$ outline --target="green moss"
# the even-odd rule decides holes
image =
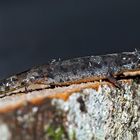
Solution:
[[[76,134],[75,130],[72,130],[71,134],[70,132],[69,135],[69,140],[76,140]]]
[[[62,140],[65,134],[64,127],[61,126],[57,128],[55,128],[52,126],[48,126],[45,131],[46,135],[47,138],[51,140]]]

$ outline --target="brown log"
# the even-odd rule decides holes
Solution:
[[[140,67],[139,63],[140,57],[139,52],[115,54],[102,56],[78,58],[76,59],[66,61],[51,63],[42,67],[34,68],[24,73],[18,74],[14,77],[13,76],[1,82],[0,91],[0,140],[139,140],[140,138]],[[75,71],[73,71],[78,63],[78,70],[75,76]],[[100,60],[100,64],[97,66],[96,60]],[[38,75],[41,71],[41,75],[38,80]],[[25,79],[27,83],[22,84]],[[44,80],[48,80],[46,85]],[[35,81],[31,81],[33,77]],[[91,63],[92,60],[93,66]]]

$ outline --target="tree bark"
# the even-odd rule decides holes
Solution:
[[[110,83],[101,81],[99,82],[94,82],[71,85],[66,87],[57,87],[53,89],[47,89],[25,93],[14,94],[0,99],[0,136],[1,140],[64,140],[107,140],[140,140],[140,81],[139,77],[128,79],[124,79],[119,81],[123,87],[118,88]]]

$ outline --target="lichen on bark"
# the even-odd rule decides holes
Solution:
[[[86,140],[84,139],[93,140],[106,140],[104,139],[111,140],[136,140],[140,139],[140,89],[139,80],[134,80],[130,79],[128,83],[122,83],[122,89],[119,89],[114,87],[110,87],[106,85],[102,85],[97,91],[93,89],[86,89],[78,93],[76,93],[72,95],[71,96],[67,102],[65,102],[61,100],[53,100],[54,104],[59,108],[63,110],[68,111],[67,120],[68,126],[67,130],[69,133],[75,131],[76,139],[79,140]],[[81,102],[79,102],[79,98],[81,98]]]
[[[0,115],[0,128],[4,127],[6,131],[0,131],[0,137],[7,132],[7,136],[5,140],[21,140],[19,139],[30,140],[38,139],[45,140],[60,140],[58,139],[67,140],[123,140],[140,140],[140,82],[139,77],[131,79],[124,79],[120,81],[122,86],[120,89],[112,85],[107,82],[98,82],[99,87],[93,89],[95,82],[82,84],[85,88],[81,88],[81,90],[71,90],[74,92],[70,93],[69,97],[67,100],[55,98],[55,96],[52,98],[47,98],[39,105],[32,105],[28,103],[23,107]],[[70,88],[66,87],[69,91],[80,85],[75,85]],[[40,95],[42,91],[38,92]],[[84,86],[89,84],[90,86]],[[42,93],[46,95],[46,92]]]

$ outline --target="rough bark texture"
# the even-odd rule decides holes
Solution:
[[[140,140],[140,81],[138,76],[136,78],[124,80],[121,81],[122,88],[120,89],[107,82],[97,82],[81,84],[73,85],[67,87],[55,88],[53,93],[49,90],[42,91],[38,91],[24,95],[24,99],[22,106],[14,108],[14,107],[4,112],[4,106],[7,106],[7,104],[11,104],[13,106],[14,102],[16,103],[19,99],[23,100],[23,95],[15,95],[7,97],[0,99],[0,103],[1,105],[0,109],[1,113],[0,118],[0,139],[3,140],[87,140]],[[32,95],[36,95],[36,99],[41,96],[46,97],[38,104],[32,104],[34,103],[29,101]],[[63,96],[58,96],[60,94]]]

